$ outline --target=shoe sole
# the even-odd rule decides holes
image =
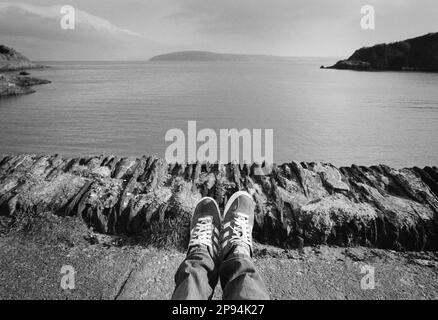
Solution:
[[[253,200],[253,199],[251,195],[248,192],[244,191],[239,191],[235,193],[234,193],[230,199],[228,201],[226,205],[222,216],[221,217],[221,221],[223,221],[225,219],[226,215],[232,204],[239,196],[246,196],[251,199],[252,202]]]
[[[221,215],[220,211],[219,206],[216,201],[216,200],[210,197],[205,197],[201,198],[196,204],[195,207],[196,210],[197,207],[202,201],[207,199],[213,201],[216,207],[220,222],[221,220]]]

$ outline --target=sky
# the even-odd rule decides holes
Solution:
[[[13,47],[33,60],[145,60],[157,54],[186,50],[203,50],[216,52],[277,55],[283,56],[348,57],[358,48],[384,42],[391,42],[438,31],[438,0],[222,0],[70,0],[63,2],[56,0],[33,0],[4,2],[0,1],[0,44],[5,44]],[[65,5],[72,5],[76,11],[76,25],[74,30],[63,30],[60,26],[61,17],[60,8]],[[362,17],[361,10],[362,5],[373,5],[376,12],[376,30],[362,30],[360,23]]]

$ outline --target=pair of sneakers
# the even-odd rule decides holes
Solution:
[[[231,254],[242,254],[252,258],[252,231],[254,223],[254,204],[251,195],[244,191],[240,191],[233,194],[227,203],[224,210],[223,215],[221,215],[218,204],[213,198],[207,197],[202,198],[197,204],[192,217],[190,228],[189,252],[194,248],[205,246],[213,260],[216,262],[225,260]]]

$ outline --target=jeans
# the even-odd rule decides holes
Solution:
[[[269,300],[269,295],[265,286],[251,259],[245,255],[231,253],[220,265],[218,271],[215,267],[215,264],[206,248],[196,248],[189,252],[186,258],[181,264],[176,273],[175,278],[176,287],[172,296],[172,300],[206,300],[211,298],[219,278],[220,278],[223,295],[223,300]]]

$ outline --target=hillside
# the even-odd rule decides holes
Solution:
[[[37,68],[43,67],[32,62],[26,57],[20,53],[13,49],[4,45],[0,45],[0,71],[12,71],[28,69]]]
[[[43,68],[43,66],[35,64],[22,54],[13,49],[3,45],[0,45],[0,98],[20,95],[34,93],[32,86],[51,83],[50,81],[31,77],[28,77],[29,73],[24,71],[19,73],[15,71],[39,68]]]
[[[438,33],[431,33],[426,35],[402,41],[386,44],[380,44],[370,47],[361,48],[346,60],[342,60],[338,62],[330,68],[335,69],[348,69],[353,70],[376,71],[390,70],[397,71],[431,71],[438,72]]]
[[[216,53],[204,51],[182,51],[180,52],[175,52],[156,56],[150,59],[150,61],[234,61],[238,62],[255,61],[269,61],[286,60],[290,58],[284,57],[264,55],[248,55],[238,54],[220,53]]]

